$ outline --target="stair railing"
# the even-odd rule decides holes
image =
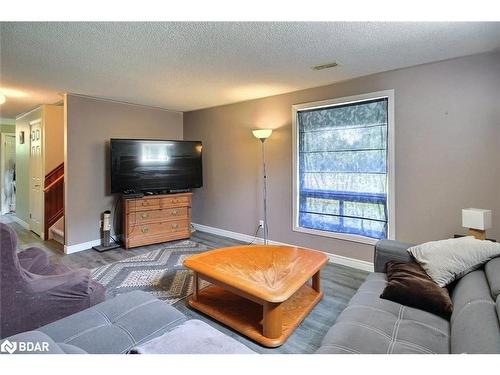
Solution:
[[[44,229],[45,239],[48,238],[49,229],[64,215],[64,163],[62,163],[52,171],[45,176],[44,190]]]

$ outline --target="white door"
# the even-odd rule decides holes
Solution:
[[[1,147],[1,163],[0,161],[1,169],[0,180],[1,186],[1,213],[4,214],[15,211],[15,183],[14,179],[15,173],[15,134],[2,134],[1,139],[2,142]]]
[[[30,230],[34,232],[43,238],[43,185],[44,181],[43,170],[42,147],[42,133],[41,120],[37,120],[30,123],[30,177],[29,220]]]

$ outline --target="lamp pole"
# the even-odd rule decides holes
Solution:
[[[266,170],[265,147],[265,142],[266,138],[261,138],[262,145],[262,149],[263,171],[263,199],[264,221],[264,229],[263,227],[264,244],[267,245],[268,243],[268,235],[267,212],[267,177]]]
[[[267,245],[268,243],[268,235],[267,212],[267,175],[266,170],[265,147],[265,141],[272,133],[273,129],[256,129],[252,131],[253,135],[261,141],[262,145],[262,151],[263,173],[263,198],[264,220],[263,234],[264,240],[264,244]]]

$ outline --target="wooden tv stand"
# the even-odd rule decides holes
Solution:
[[[177,194],[168,194],[145,196],[141,198],[127,199],[123,197],[123,241],[126,249],[146,245],[175,240],[189,238],[191,234],[191,193],[179,193]]]

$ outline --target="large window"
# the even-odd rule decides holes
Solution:
[[[393,90],[328,101],[293,106],[294,133],[294,230],[363,242],[371,243],[378,239],[393,237],[393,123]]]

